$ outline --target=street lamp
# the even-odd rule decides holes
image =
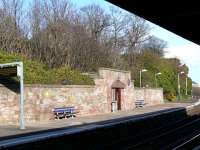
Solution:
[[[185,93],[186,97],[188,94],[187,88],[188,84],[188,77],[187,76],[189,75],[186,75],[186,77],[185,81],[186,79],[185,84],[186,87],[184,88],[186,88]]]
[[[155,74],[155,78],[156,88],[157,86],[157,76],[163,74],[160,72],[156,73]]]
[[[183,72],[183,70],[182,72],[178,73],[178,99],[180,100],[181,93],[180,92],[180,75],[185,73]]]
[[[146,72],[147,70],[146,69],[142,69],[141,71],[140,69],[140,89],[142,85],[142,72]]]

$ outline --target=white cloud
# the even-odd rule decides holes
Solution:
[[[192,77],[193,80],[200,83],[200,46],[199,46],[195,44],[188,44],[186,45],[181,46],[166,48],[165,50],[166,52],[165,57],[168,58],[176,57],[178,58],[184,63],[188,66],[189,66],[190,71],[189,72],[189,76]]]

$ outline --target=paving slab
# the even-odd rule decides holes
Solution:
[[[80,125],[84,125],[97,122],[126,117],[138,115],[148,113],[154,112],[162,110],[165,110],[173,108],[186,108],[192,104],[190,103],[167,103],[163,104],[154,106],[149,106],[141,108],[134,109],[130,111],[122,111],[111,113],[101,115],[89,116],[72,118],[56,120],[43,121],[30,124],[26,124],[26,129],[24,130],[20,130],[18,126],[4,125],[0,125],[0,138],[6,137],[8,136],[21,134],[28,133],[36,132],[51,129],[55,129],[59,128],[68,127],[72,128],[75,126]]]

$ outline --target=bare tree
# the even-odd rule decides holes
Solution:
[[[126,34],[126,35],[127,53],[129,54],[128,61],[129,65],[131,65],[135,64],[135,57],[134,53],[139,53],[141,49],[140,49],[142,44],[148,40],[149,38],[148,34],[150,29],[145,20],[137,16],[133,15],[126,17],[128,18]]]
[[[58,0],[42,1],[38,0],[33,3],[31,13],[30,13],[32,17],[31,18],[32,37],[31,41],[33,42],[34,46],[32,52],[33,50],[33,56],[38,58],[42,61],[46,63],[50,68],[55,67],[62,65],[70,65],[71,57],[70,43],[72,40],[72,36],[73,32],[71,31],[72,23],[73,25],[71,18],[73,18],[72,9],[69,1],[67,0]]]
[[[94,4],[86,6],[81,9],[83,13],[83,22],[85,25],[88,32],[90,33],[91,37],[95,39],[95,40],[99,40],[100,37],[103,31],[110,26],[109,19],[109,15],[105,13],[105,11],[100,7],[97,5]]]
[[[40,46],[40,42],[42,27],[43,16],[42,13],[42,5],[41,0],[36,0],[32,2],[31,7],[29,13],[29,19],[30,25],[29,23],[30,28],[30,32],[31,38],[29,45],[30,45],[29,48],[31,49],[29,53],[29,57],[33,58],[32,59],[36,58],[40,60],[42,59],[42,51]]]
[[[10,16],[12,16],[14,20],[14,26],[16,29],[19,28],[20,22],[22,16],[23,10],[22,11],[23,5],[23,0],[1,0],[0,3],[4,12]]]
[[[59,67],[65,65],[67,65],[73,68],[83,71],[94,71],[100,66],[109,67],[123,68],[125,59],[121,55],[127,54],[129,66],[135,63],[135,53],[139,53],[141,45],[148,39],[148,34],[149,28],[144,20],[136,16],[121,12],[119,9],[113,8],[110,9],[110,13],[106,11],[99,6],[94,4],[86,6],[77,11],[73,6],[70,0],[33,0],[28,13],[28,17],[24,15],[23,8],[23,4],[24,0],[0,0],[0,48],[4,49],[11,52],[20,52],[32,59],[37,59],[47,64],[49,68]],[[29,29],[24,30],[29,22]],[[26,21],[22,17],[25,16]]]
[[[119,9],[114,7],[110,7],[110,17],[111,15],[110,21],[111,25],[110,29],[111,27],[111,32],[108,34],[111,34],[111,37],[110,37],[112,41],[113,45],[112,44],[113,49],[118,51],[119,52],[121,51],[124,45],[125,30],[126,22],[127,24],[126,20],[127,21],[125,14]]]
[[[1,12],[0,21],[1,23],[0,28],[1,44],[1,48],[6,50],[8,51],[23,52],[21,51],[25,50],[25,42],[23,29],[20,26],[20,25],[22,21],[21,19],[24,17],[22,17],[23,7],[23,0],[11,0],[9,1],[3,0],[0,1]]]
[[[45,18],[47,22],[57,22],[65,20],[66,21],[72,21],[74,16],[73,17],[74,9],[72,9],[72,5],[70,1],[68,0],[50,0],[48,1],[43,1],[44,15]]]
[[[161,57],[164,56],[164,48],[166,48],[167,44],[166,42],[154,36],[151,36],[148,41],[144,44],[143,49],[143,51],[148,51],[152,53]]]

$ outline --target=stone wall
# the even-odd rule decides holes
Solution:
[[[92,115],[104,113],[108,112],[107,108],[107,104],[106,100],[107,100],[106,94],[94,88],[94,86],[81,86],[77,85],[67,86],[58,85],[60,86],[50,85],[25,85],[25,93],[24,97],[25,101],[25,117],[26,121],[31,122],[42,120],[48,120],[53,118],[51,110],[56,107],[74,106],[80,110],[80,115]],[[19,98],[18,94],[2,86],[0,88],[0,122],[13,123],[18,123],[19,105]]]
[[[111,104],[113,100],[112,95],[112,86],[115,81],[120,81],[124,86],[121,90],[121,110],[131,110],[135,108],[134,101],[137,99],[144,99],[150,105],[154,105],[158,104],[163,103],[162,89],[134,89],[134,85],[131,81],[131,76],[130,72],[126,71],[117,70],[104,68],[100,68],[98,74],[94,80],[95,84],[94,86],[80,85],[25,85],[24,97],[25,101],[25,118],[26,122],[32,122],[48,120],[54,118],[52,111],[52,109],[56,107],[73,106],[80,110],[79,116],[93,115],[109,113],[111,112]],[[18,124],[19,114],[19,94],[13,90],[1,85],[0,88],[0,124]]]
[[[0,86],[0,123],[2,124],[6,123],[7,124],[17,124],[19,120],[18,121],[19,115],[19,98],[18,93],[17,95],[14,91],[10,90],[7,88],[3,86]]]
[[[163,89],[159,88],[135,88],[134,90],[135,100],[139,100],[141,99],[146,101],[144,102],[148,104],[146,105],[152,106],[150,105],[155,105],[164,103],[163,93]]]

